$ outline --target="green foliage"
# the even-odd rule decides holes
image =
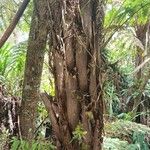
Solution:
[[[39,118],[42,120],[48,115],[44,105],[42,102],[39,102],[38,104],[38,108]]]
[[[4,127],[2,130],[2,133],[0,133],[0,150],[3,150],[4,148],[8,143],[9,139],[9,134],[8,129],[7,131]]]
[[[0,81],[4,83],[7,87],[8,90],[12,92],[10,93],[16,94],[20,92],[21,81],[23,77],[24,64],[25,60],[26,48],[26,42],[22,42],[17,45],[13,47],[12,47],[9,45],[8,44],[1,48],[0,51]]]
[[[8,73],[11,68],[10,66],[9,68],[9,64],[11,63],[10,57],[11,55],[10,50],[10,46],[9,45],[5,45],[4,47],[0,49],[0,75],[3,76]]]
[[[124,4],[124,8],[126,13],[130,16],[134,13],[136,18],[138,18],[138,24],[145,24],[149,18],[150,11],[149,9],[150,5],[150,1],[148,0],[141,0],[143,1],[139,0],[133,0],[135,1],[126,0]],[[134,23],[136,22],[135,19],[132,19],[131,22]]]
[[[106,103],[108,110],[107,110],[109,115],[112,117],[114,114],[115,112],[116,114],[119,110],[118,111],[119,106],[118,106],[119,100],[118,95],[117,95],[115,87],[113,83],[111,82],[107,82],[105,86],[104,92],[105,90],[104,95],[105,103]],[[115,104],[115,108],[114,106]],[[117,105],[118,107],[116,107]]]
[[[147,127],[147,126],[135,123],[130,121],[120,120],[116,120],[116,121],[109,123],[109,122],[105,124],[106,137],[118,138],[122,140],[126,140],[132,142],[130,143],[135,143],[136,137],[137,137],[137,133],[144,134],[146,136],[150,136],[150,128]],[[138,138],[137,141],[138,142],[139,142]]]
[[[38,136],[39,137],[44,137],[45,135],[45,127],[42,125],[47,121],[49,121],[48,116],[48,114],[43,103],[41,102],[39,102],[38,105],[37,109],[38,115],[38,116],[36,120],[37,123],[36,124],[37,127],[41,127],[37,130]],[[40,123],[44,122],[43,123],[43,124]]]
[[[22,83],[23,74],[25,58],[26,50],[26,41],[24,42],[19,42],[25,40],[27,36],[27,32],[29,32],[32,9],[33,6],[31,1],[16,27],[11,36],[6,43],[0,50],[0,82],[2,82],[6,85],[8,90],[12,94],[20,95]],[[17,10],[22,2],[21,0],[14,1],[10,0],[1,0],[0,3],[0,34],[2,35],[10,23],[12,19],[15,15],[17,11]],[[11,45],[16,45],[14,46]]]
[[[84,130],[82,124],[78,124],[80,125],[76,125],[78,126],[76,127],[74,132],[73,133],[73,137],[72,141],[75,140],[79,141],[79,143],[82,143],[82,140],[84,136],[85,136],[87,132],[85,131]]]
[[[22,18],[21,19],[17,27],[18,27],[20,31],[25,32],[23,33],[29,32],[30,28],[31,16],[32,16],[33,8],[33,0],[31,0],[29,4],[28,5],[28,6],[25,11]]]
[[[52,74],[50,73],[49,58],[48,53],[45,53],[44,62],[42,75],[41,84],[40,88],[42,92],[46,92],[45,91],[51,95],[52,96],[56,95],[55,94],[55,91],[54,78]]]
[[[110,138],[104,137],[103,150],[128,150],[126,149],[128,145],[128,142],[127,141],[123,141],[117,138]]]
[[[104,150],[110,150],[108,149],[117,150],[149,150],[149,147],[150,145],[148,145],[149,143],[150,142],[148,137],[150,136],[150,128],[146,127],[148,126],[143,125],[128,121],[120,120],[116,120],[118,121],[110,122],[112,123],[108,122],[105,125],[105,135],[106,137],[104,139]]]
[[[24,140],[20,140],[14,137],[12,140],[11,150],[53,150],[57,148],[51,143],[51,142],[39,140],[40,141],[36,140],[35,142],[35,140],[29,143],[29,142]]]
[[[107,8],[105,20],[105,24],[106,28],[113,27],[114,30],[117,31],[116,29],[119,28],[119,29],[126,24],[126,25],[130,24],[134,26],[136,23],[141,24],[145,24],[149,18],[150,10],[149,11],[150,4],[149,0],[130,0],[118,1],[118,2],[114,0],[114,1],[112,0],[112,1],[108,3]]]
[[[146,142],[145,144],[143,133],[141,137],[141,132],[139,135],[135,137],[135,141],[137,142],[134,142],[131,144],[128,143],[128,141],[123,141],[117,138],[110,138],[104,137],[103,150],[149,150],[148,144]]]
[[[135,47],[140,44],[135,40],[135,39],[134,35],[131,29],[127,29],[126,31],[121,31],[117,33],[116,34],[112,39],[110,43],[107,46],[107,58],[108,62],[112,64],[116,62],[118,62],[118,66],[123,73],[128,74],[132,72],[134,68],[134,64],[133,59],[136,55],[136,49]]]
[[[108,78],[108,83],[111,82],[104,90],[105,95],[105,99],[107,103],[107,109],[110,115],[114,114],[115,110],[119,111],[113,108],[118,108],[118,106],[125,106],[130,99],[135,97],[139,92],[139,86],[135,87],[133,86],[138,84],[136,79],[135,81],[136,73],[134,75],[133,72],[137,63],[137,53],[138,55],[137,46],[141,49],[142,56],[145,57],[146,53],[146,46],[138,39],[136,34],[136,30],[149,22],[150,10],[150,0],[125,0],[123,1],[109,0],[106,6],[105,27],[105,36],[107,42],[111,36],[111,39],[106,47],[107,59],[108,64],[115,64],[118,69],[118,73],[124,78],[119,85],[119,89],[114,83],[117,82],[121,79],[114,80],[114,74],[116,73],[108,70],[108,73],[112,75]],[[127,111],[124,116],[125,119],[130,120],[132,119]],[[147,71],[142,70],[142,75]],[[146,90],[148,96],[149,94],[149,90]],[[114,89],[112,93],[110,89]],[[119,98],[117,103],[116,98]],[[119,109],[125,111],[126,107],[125,109]],[[141,79],[142,81],[145,79]],[[148,41],[148,39],[145,40]],[[139,78],[138,81],[139,83]]]
[[[122,119],[128,121],[132,121],[133,119],[131,112],[127,112],[129,113],[122,113],[118,115],[117,116],[118,119]]]
[[[10,23],[12,19],[15,15],[17,11],[17,10],[22,2],[21,0],[14,1],[10,0],[1,0],[0,3],[0,31],[4,31],[8,26]],[[33,6],[32,4],[32,0],[31,1],[22,17],[21,18],[18,24],[17,25],[14,33],[19,33],[20,31],[24,32],[28,32],[29,30],[31,17],[32,15]]]
[[[130,150],[149,150],[149,147],[147,141],[145,141],[145,132],[141,131],[140,132],[138,131],[139,132],[135,131],[133,134],[133,138],[132,141],[133,139],[133,144],[129,145],[127,148]]]

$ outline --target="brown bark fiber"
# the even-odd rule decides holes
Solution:
[[[103,10],[103,1],[95,0],[61,0],[63,1],[57,0],[50,4],[51,16],[51,24],[50,47],[52,51],[52,55],[54,60],[53,65],[53,73],[55,80],[55,91],[56,91],[54,100],[49,101],[45,96],[44,100],[43,100],[48,110],[50,119],[52,123],[54,135],[56,136],[57,142],[57,149],[77,150],[79,149],[100,150],[102,142],[103,118],[103,103],[102,94],[101,71],[102,66],[101,55],[103,20],[104,13]],[[82,144],[77,140],[73,140],[73,133],[76,129],[76,128],[80,123],[86,133],[82,140]],[[57,105],[57,112],[53,107],[55,102]]]

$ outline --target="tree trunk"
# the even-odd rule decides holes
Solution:
[[[50,4],[51,12],[51,16],[52,20],[50,46],[52,48],[53,64],[53,72],[55,80],[55,91],[56,91],[54,100],[47,96],[42,96],[44,102],[48,110],[57,144],[57,149],[76,150],[80,149],[99,150],[101,149],[102,138],[103,124],[103,112],[102,83],[101,78],[102,70],[101,51],[102,39],[103,19],[104,15],[103,6],[103,0],[57,0]],[[77,138],[76,133],[77,127],[81,129],[82,133],[81,139]]]
[[[31,27],[29,37],[27,53],[26,60],[23,89],[22,96],[22,100],[20,118],[21,129],[22,137],[28,139],[32,139],[34,136],[36,116],[36,108],[39,97],[39,90],[41,78],[43,63],[44,58],[44,54],[46,43],[48,27],[48,22],[47,24],[48,17],[47,0],[34,0],[34,10],[32,18]]]
[[[150,71],[145,70],[147,69],[145,66],[143,70],[143,68],[139,69],[139,70],[136,75],[136,81],[137,79],[136,86],[139,93],[134,99],[133,110],[133,115],[136,116],[138,112],[139,113],[143,112],[148,113],[148,112],[144,110],[147,110],[147,106],[144,106],[144,102],[146,104],[144,99],[142,99],[142,96],[146,85],[150,77]],[[144,54],[147,48],[145,47],[147,46],[146,41],[146,36],[149,26],[149,24],[147,23],[144,25],[137,25],[135,31],[136,29],[136,36],[139,40],[141,43],[142,47],[138,46],[137,47],[137,52],[135,64],[135,67],[137,67],[143,63],[145,56],[144,58]],[[147,116],[146,113],[145,115],[141,115],[137,117],[136,118],[136,122],[144,124],[147,124],[147,119],[143,119],[146,118],[143,116]],[[149,57],[149,52],[147,49],[146,55]],[[146,72],[146,75],[143,73]],[[143,46],[143,50],[142,48]]]
[[[18,10],[12,21],[9,26],[6,30],[3,35],[0,39],[0,48],[4,45],[7,40],[15,28],[20,19],[23,14],[23,13],[25,10],[30,0],[24,0]]]

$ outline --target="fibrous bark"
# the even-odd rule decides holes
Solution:
[[[75,150],[85,148],[91,150],[97,150],[101,149],[102,138],[103,122],[103,109],[102,86],[102,77],[101,79],[102,70],[101,49],[102,41],[103,18],[104,14],[103,9],[103,0],[61,0],[50,1],[49,5],[51,12],[51,25],[50,46],[52,51],[53,63],[53,73],[55,80],[55,98],[53,99],[47,96],[42,96],[45,104],[47,108],[52,125],[54,134],[56,138],[57,144],[57,149],[68,149]],[[79,124],[82,125],[83,129],[86,133],[82,138],[82,144],[80,144],[80,141],[73,139],[73,133],[76,129]]]

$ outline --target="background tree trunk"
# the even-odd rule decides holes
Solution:
[[[34,135],[36,118],[36,108],[39,97],[39,90],[41,78],[43,63],[44,58],[44,54],[46,43],[48,27],[48,22],[47,24],[48,17],[47,0],[34,0],[34,10],[32,18],[30,33],[29,37],[27,54],[26,59],[26,64],[25,69],[24,80],[22,96],[21,112],[20,117],[21,130],[22,136],[23,138],[32,139]]]
[[[148,99],[144,99],[147,97],[144,97],[143,93],[148,81],[150,77],[150,73],[149,69],[146,68],[148,67],[140,68],[136,75],[136,80],[137,80],[136,84],[137,89],[139,92],[139,94],[134,98],[133,111],[134,116],[139,115],[136,118],[136,122],[141,123],[147,125],[148,125],[147,119],[148,111],[147,109],[149,109],[147,105],[148,101]],[[149,23],[147,23],[143,25],[136,25],[135,29],[136,33],[136,36],[141,43],[141,46],[137,46],[137,53],[136,57],[135,66],[136,67],[140,66],[143,62],[145,58],[146,58],[149,57],[149,51],[146,43],[148,39],[146,39],[147,37],[146,38],[149,28]],[[146,113],[142,115],[141,114],[142,112]],[[144,71],[146,71],[146,75],[145,76]],[[144,56],[144,52],[146,55],[146,57]],[[144,51],[146,51],[147,48],[147,52]]]
[[[53,72],[55,80],[55,92],[56,90],[54,101],[48,96],[43,96],[43,100],[47,108],[57,142],[57,149],[68,149],[75,150],[84,148],[87,149],[100,150],[102,141],[103,119],[103,105],[102,90],[101,71],[102,67],[101,54],[102,37],[103,21],[104,14],[103,7],[103,0],[65,0],[61,1],[57,0],[50,4],[51,11],[52,25],[51,31],[50,47],[52,48],[53,62],[54,67]],[[81,139],[74,139],[74,134],[77,126],[81,128],[85,134]]]

